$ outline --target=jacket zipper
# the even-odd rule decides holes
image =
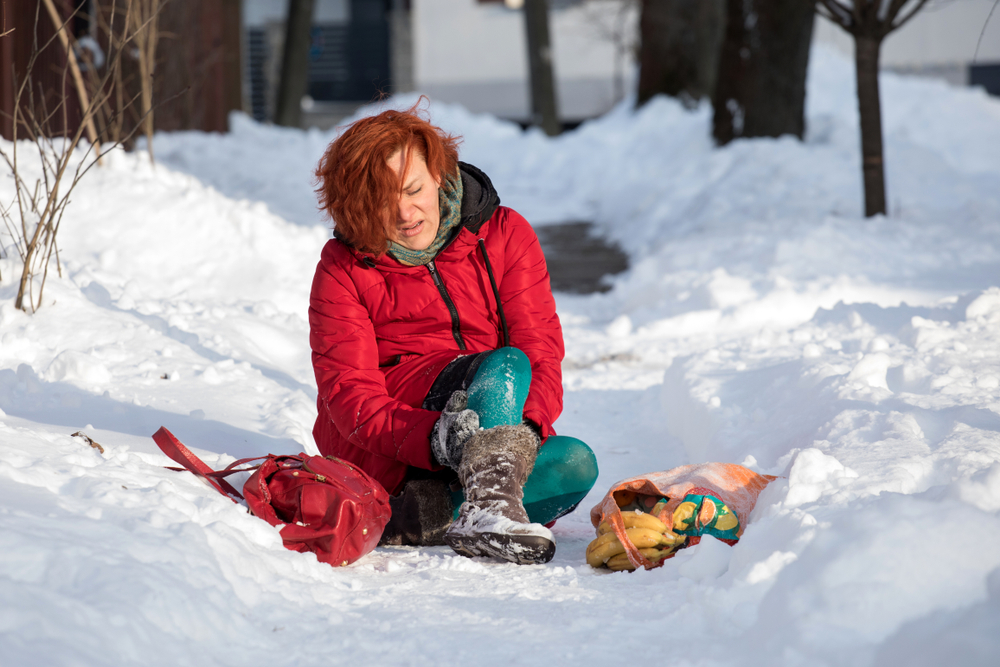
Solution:
[[[450,313],[452,321],[452,334],[461,351],[468,350],[461,335],[459,315],[455,306],[432,260],[426,265],[432,277],[433,281],[437,287]]]

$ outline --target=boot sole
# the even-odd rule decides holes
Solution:
[[[551,561],[555,554],[556,546],[554,542],[544,537],[529,535],[518,535],[498,533],[479,533],[474,535],[460,536],[446,534],[444,540],[456,552],[467,557],[491,557],[521,565],[542,564]]]

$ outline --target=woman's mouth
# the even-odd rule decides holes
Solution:
[[[406,237],[411,237],[415,236],[421,232],[423,227],[423,220],[409,226],[399,228],[399,232],[401,236]]]

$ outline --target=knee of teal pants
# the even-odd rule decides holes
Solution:
[[[595,483],[599,473],[595,454],[586,444],[576,438],[565,436],[550,436],[540,450],[532,472],[525,483],[523,504],[531,522],[547,524],[571,512],[584,499]],[[452,494],[456,518],[461,504],[464,500],[464,494],[459,491]]]
[[[492,352],[480,366],[468,388],[468,408],[473,410],[478,414],[481,428],[489,428],[503,424],[514,425],[522,423],[524,406],[531,385],[531,369],[530,362],[525,354],[516,348],[504,347]]]
[[[598,477],[598,468],[595,454],[585,443],[573,437],[556,435],[549,437],[539,451],[534,468],[525,485],[523,504],[530,520],[534,523],[546,524],[573,511],[593,487]]]

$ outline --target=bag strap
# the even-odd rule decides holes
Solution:
[[[269,455],[265,455],[265,456],[246,458],[237,460],[230,464],[224,469],[220,471],[213,472],[212,475],[216,477],[224,477],[236,473],[253,471],[261,467],[262,464],[259,464],[240,469],[235,469],[239,466],[254,461],[264,460],[272,457]]]
[[[262,457],[258,457],[238,460],[231,464],[221,471],[212,471],[204,473],[206,476],[214,478],[221,479],[237,473],[254,471],[260,468],[262,464],[253,465],[246,468],[238,469],[233,469],[233,467],[251,461],[270,458],[268,455]],[[166,469],[179,472],[188,471],[188,469],[184,468],[169,466],[165,466]]]
[[[243,496],[223,478],[230,474],[244,471],[232,469],[237,465],[257,459],[242,459],[233,463],[223,471],[216,472],[195,455],[169,431],[165,427],[161,427],[152,437],[163,453],[189,471],[206,480],[221,493],[229,497],[236,503],[235,497],[243,500]]]

